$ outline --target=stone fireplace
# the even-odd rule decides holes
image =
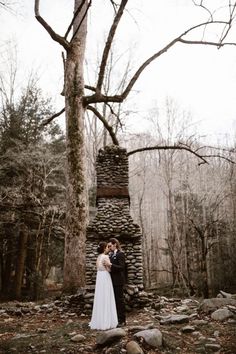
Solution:
[[[143,291],[143,273],[142,250],[142,237],[140,227],[134,222],[130,215],[130,200],[128,186],[128,158],[126,149],[112,145],[99,150],[96,167],[97,177],[97,192],[96,196],[97,210],[95,217],[90,222],[87,229],[86,254],[86,259],[90,261],[86,265],[86,289],[93,291],[94,289],[96,277],[96,268],[97,248],[99,241],[108,241],[111,237],[115,237],[120,241],[122,249],[125,253],[126,257],[126,276],[125,297],[127,306],[136,307],[145,302],[145,294]],[[92,300],[88,294],[88,299]]]

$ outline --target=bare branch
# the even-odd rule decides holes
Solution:
[[[77,34],[87,14],[88,10],[92,3],[92,0],[90,0],[84,14],[83,15],[80,22],[78,26],[74,32],[71,40],[73,40]]]
[[[121,95],[107,96],[100,93],[96,93],[93,95],[89,96],[85,96],[84,99],[84,106],[87,106],[88,104],[95,103],[104,102],[102,103],[113,102],[119,103],[123,102],[123,98]]]
[[[201,41],[193,40],[189,40],[179,39],[179,42],[186,44],[191,44],[206,45],[210,45],[215,46],[219,48],[224,46],[227,45],[231,45],[236,46],[236,43],[231,42],[219,43],[215,42],[205,41],[199,40]]]
[[[216,147],[209,145],[204,145],[199,147],[195,150],[196,152],[203,149],[209,149],[218,150],[230,153],[236,153],[236,149],[234,148],[229,149],[221,147]]]
[[[122,0],[117,13],[115,17],[109,32],[105,47],[104,48],[102,59],[100,66],[100,69],[98,77],[97,88],[97,92],[101,92],[101,90],[104,78],[105,70],[109,53],[114,36],[118,25],[123,13],[125,7],[128,1],[129,0]]]
[[[88,105],[87,108],[88,110],[92,111],[103,124],[105,128],[106,128],[110,135],[112,140],[113,144],[118,146],[119,144],[119,143],[113,130],[113,129],[108,123],[105,119],[100,113],[97,109],[92,106]]]
[[[129,83],[124,91],[121,95],[123,99],[123,100],[127,97],[135,83],[141,74],[148,65],[160,56],[166,52],[173,46],[178,42],[180,37],[177,37],[166,46],[158,52],[156,53],[145,61],[139,68],[131,79]]]
[[[223,159],[233,164],[235,164],[236,162],[229,158],[222,155],[216,154],[212,154],[208,155],[202,155],[202,157],[207,158],[213,158],[217,157],[218,158]]]
[[[222,32],[220,42],[221,44],[224,41],[228,34],[232,26],[233,21],[235,17],[234,11],[235,12],[236,3],[235,2],[233,6],[231,5],[231,1],[229,1],[229,19],[227,24],[225,24],[225,26]]]
[[[57,34],[48,24],[40,15],[39,10],[39,1],[41,0],[35,0],[35,6],[34,10],[35,12],[35,16],[38,21],[46,30],[54,41],[55,41],[62,45],[65,49],[66,50],[68,50],[70,46],[66,39]]]
[[[117,120],[120,125],[121,129],[122,128],[122,124],[119,117],[119,114],[115,113],[112,107],[109,103],[105,103],[109,108],[112,115],[116,117]]]
[[[194,151],[190,148],[185,146],[180,146],[176,145],[170,146],[161,146],[155,145],[157,146],[138,148],[140,149],[136,149],[127,153],[128,156],[132,155],[136,153],[145,151],[162,150],[185,150],[193,154],[198,157],[198,158],[202,160],[201,164],[202,163],[206,163],[208,164],[207,160],[203,159],[205,158],[203,157]]]
[[[87,0],[83,0],[80,5],[75,12],[71,22],[64,36],[65,40],[66,39],[72,28],[75,20],[78,14],[79,14],[83,7],[86,1]]]
[[[204,239],[205,237],[205,232],[202,231],[200,227],[196,225],[193,219],[187,216],[187,218],[192,224],[194,228],[197,232],[197,234],[203,242]]]
[[[90,91],[96,92],[96,88],[95,87],[88,85],[83,86],[86,88],[84,89],[92,90]]]
[[[14,13],[13,8],[13,5],[14,4],[8,4],[7,0],[6,2],[0,1],[0,7],[1,7],[5,10],[9,12]],[[12,5],[11,7],[10,5],[11,5]]]
[[[201,151],[199,150],[207,149],[211,149],[213,151],[221,151],[232,154],[232,153],[236,153],[236,150],[234,149],[229,149],[217,147],[211,146],[201,146],[194,150],[196,152],[194,153]],[[214,157],[214,158],[217,157],[221,159],[223,159],[233,164],[235,164],[236,162],[230,158],[220,154],[210,154],[206,155],[202,154],[200,155],[205,158]]]
[[[53,120],[65,112],[65,108],[62,109],[62,110],[56,113],[46,120],[42,122],[42,126],[46,126],[48,124]]]
[[[225,45],[236,45],[236,43],[224,43],[205,41],[195,41],[185,40],[182,38],[191,32],[199,28],[203,27],[207,25],[216,24],[225,24],[228,22],[222,21],[210,21],[198,24],[188,29],[174,39],[164,47],[146,60],[139,68],[133,76],[126,87],[122,94],[119,95],[109,96],[104,95],[98,90],[95,95],[84,97],[84,103],[85,105],[98,102],[115,102],[120,103],[124,101],[127,97],[137,80],[146,67],[156,59],[166,52],[177,43],[180,42],[188,44],[193,44],[212,45],[216,46],[221,47]],[[104,54],[105,62],[102,61],[99,75],[99,79],[97,87],[101,91],[101,87],[103,80],[106,63],[108,52],[107,55]]]
[[[225,156],[218,154],[213,154],[203,155],[196,152],[200,150],[200,148],[194,150],[190,147],[186,145],[183,144],[179,145],[175,145],[169,146],[167,145],[163,146],[155,145],[157,146],[145,147],[141,148],[128,152],[128,156],[139,152],[157,150],[185,150],[189,152],[197,157],[201,160],[202,160],[199,164],[199,165],[207,163],[208,164],[210,163],[205,159],[208,158],[213,158],[217,157],[227,161],[233,164],[235,164],[236,162],[233,160]]]
[[[152,62],[160,56],[166,52],[177,43],[180,42],[187,43],[191,42],[191,44],[209,44],[212,42],[194,41],[184,41],[182,38],[194,30],[211,24],[224,24],[227,22],[221,21],[209,21],[194,26],[190,28],[185,31],[180,35],[173,40],[171,42],[158,52],[156,53],[145,61],[136,72],[132,78],[124,91],[121,95],[122,99],[124,100],[128,95],[137,80],[146,67]],[[214,43],[215,46],[219,45],[219,43]],[[221,47],[225,44],[221,43],[220,45]],[[230,44],[232,43],[228,43],[226,44]]]
[[[208,8],[203,5],[203,1],[200,1],[200,4],[197,4],[195,0],[193,0],[191,1],[195,4],[193,5],[203,8],[209,15],[212,22],[213,20],[213,15]]]
[[[113,7],[115,13],[117,13],[116,9],[118,6],[119,5],[112,0],[110,0],[111,3]]]

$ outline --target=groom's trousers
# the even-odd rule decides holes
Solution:
[[[117,312],[118,320],[119,323],[122,323],[126,321],[125,310],[124,294],[123,285],[114,285],[113,283],[115,299]]]

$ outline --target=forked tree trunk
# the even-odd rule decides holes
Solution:
[[[83,70],[85,46],[86,34],[87,29],[86,18],[81,22],[82,17],[87,6],[87,2],[85,2],[83,11],[79,13],[74,23],[74,38],[71,42],[70,48],[67,51],[67,56],[65,66],[65,98],[66,120],[67,156],[67,181],[68,185],[67,192],[67,219],[65,241],[64,283],[64,291],[68,292],[72,292],[85,285],[85,241],[87,218],[87,212],[86,207],[87,203],[86,178],[86,163],[85,148],[84,125],[84,110],[83,103],[84,85]],[[75,12],[83,0],[75,0]]]

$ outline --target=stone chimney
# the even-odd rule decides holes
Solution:
[[[142,302],[141,296],[139,296],[143,289],[143,275],[142,246],[141,242],[142,237],[139,225],[135,224],[130,215],[130,200],[128,188],[128,158],[126,149],[112,145],[99,150],[96,167],[97,177],[97,212],[95,217],[89,224],[87,230],[87,244],[86,249],[88,262],[86,264],[86,280],[87,288],[94,289],[96,274],[96,268],[97,248],[99,241],[109,241],[110,237],[115,237],[120,241],[122,249],[125,253],[126,257],[126,291],[125,296],[127,304],[132,307],[138,306],[138,303]]]

